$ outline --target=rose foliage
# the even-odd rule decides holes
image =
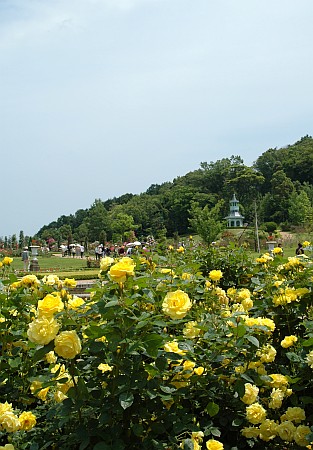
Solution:
[[[279,253],[250,260],[242,248],[193,248],[191,243],[182,253],[169,249],[166,253],[105,260],[100,266],[99,279],[87,300],[70,294],[76,280],[60,280],[55,274],[40,279],[30,274],[18,280],[10,269],[11,260],[1,263],[2,281],[0,285],[0,447],[12,450],[70,449],[114,450],[235,449],[287,449],[310,448],[313,438],[313,261],[304,257],[284,259]]]

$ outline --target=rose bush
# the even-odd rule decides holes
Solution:
[[[85,301],[72,296],[69,291],[75,284],[74,280],[61,280],[54,276],[39,280],[32,274],[18,280],[9,270],[10,264],[4,264],[0,296],[0,331],[1,335],[0,380],[0,447],[18,450],[61,449],[93,450],[182,449],[294,449],[308,447],[312,441],[313,368],[313,265],[309,258],[292,258],[284,261],[281,256],[264,255],[253,262],[242,249],[228,248],[194,249],[189,245],[181,253],[169,249],[166,254],[105,261],[100,266],[99,279],[89,299]]]

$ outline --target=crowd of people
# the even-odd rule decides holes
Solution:
[[[74,258],[75,257],[83,258],[85,250],[84,245],[76,244],[71,244],[67,246],[65,245],[61,245],[60,248],[62,253],[62,257],[69,256]]]

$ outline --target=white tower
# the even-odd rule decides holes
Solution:
[[[227,221],[227,227],[244,227],[243,222],[244,216],[241,215],[239,211],[239,202],[236,198],[235,194],[233,194],[233,197],[231,201],[230,199],[230,211],[229,215],[225,218]]]

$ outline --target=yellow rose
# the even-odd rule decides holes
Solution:
[[[62,402],[67,398],[69,398],[64,394],[62,393],[64,392],[59,391],[58,389],[54,394],[54,399],[57,403],[61,403]]]
[[[0,422],[1,426],[6,432],[11,433],[16,431],[20,429],[20,423],[17,416],[12,412],[10,411],[5,411],[0,417]]]
[[[211,270],[209,274],[209,278],[213,281],[218,281],[222,278],[223,274],[221,270]]]
[[[23,430],[27,431],[33,428],[36,424],[36,419],[35,415],[31,412],[23,412],[19,417],[20,424],[20,429]]]
[[[301,447],[305,447],[309,448],[308,446],[309,442],[306,438],[306,435],[310,434],[311,432],[310,428],[307,426],[303,425],[299,425],[296,429],[295,433],[294,434],[294,440],[298,446],[299,445]]]
[[[276,354],[277,353],[274,347],[269,344],[265,344],[261,349],[256,352],[256,355],[261,359],[259,360],[263,363],[267,363],[272,362],[275,360]]]
[[[238,289],[237,295],[239,300],[241,301],[246,299],[250,299],[251,295],[250,291],[248,290],[250,289],[243,288],[239,290]]]
[[[182,280],[190,280],[192,278],[192,274],[187,272],[183,272],[181,276]]]
[[[255,427],[246,427],[241,430],[241,434],[248,439],[255,438],[259,436],[259,428]]]
[[[13,409],[12,404],[10,404],[7,402],[3,403],[0,403],[0,416],[6,412],[8,411],[13,412]]]
[[[281,421],[291,421],[296,423],[300,423],[300,422],[305,420],[306,417],[305,412],[302,408],[298,407],[288,407],[285,414],[281,417]]]
[[[202,375],[204,371],[204,367],[200,366],[199,367],[194,369],[194,373],[199,376],[200,376]]]
[[[100,270],[102,271],[106,271],[114,262],[114,258],[107,256],[100,260]]]
[[[266,419],[261,424],[259,428],[260,432],[260,436],[258,437],[264,441],[269,441],[276,437],[278,425],[276,424],[274,420]]]
[[[282,440],[290,442],[293,441],[295,433],[296,433],[296,428],[294,424],[290,421],[285,421],[278,425],[277,430],[279,436]]]
[[[167,268],[164,268],[160,269],[160,272],[163,274],[169,275],[173,277],[175,276],[175,272],[171,269]]]
[[[210,439],[210,440],[206,442],[206,448],[209,450],[223,450],[224,448],[223,444],[220,442],[214,439]]]
[[[246,298],[241,301],[241,303],[245,311],[247,311],[251,309],[254,305],[253,300],[252,302],[251,298]]]
[[[296,336],[292,335],[288,336],[284,336],[286,337],[281,341],[281,346],[284,348],[288,348],[294,344],[299,339]]]
[[[74,279],[65,278],[65,281],[64,279],[63,284],[65,287],[72,288],[76,287],[77,283],[75,279],[73,278]]]
[[[288,380],[284,375],[278,374],[269,374],[269,375],[272,380],[269,382],[268,382],[271,387],[277,388],[286,387],[288,384]]]
[[[4,446],[0,446],[0,450],[15,450],[14,446],[11,444],[7,444]]]
[[[169,342],[168,342],[164,345],[164,349],[166,352],[170,352],[178,354],[183,355],[187,352],[186,351],[179,348],[178,343],[175,341],[171,341]]]
[[[2,264],[5,265],[9,265],[13,262],[13,258],[8,257],[4,257],[2,261]]]
[[[309,368],[313,368],[313,350],[311,350],[306,356],[306,360],[307,364],[311,367]]]
[[[112,371],[113,369],[114,368],[105,363],[101,363],[100,365],[99,363],[98,369],[102,371],[102,373],[109,371]]]
[[[39,381],[36,380],[31,383],[30,388],[31,393],[39,398],[44,401],[46,400],[47,395],[50,388],[48,387],[41,389],[42,385],[43,384]]]
[[[162,307],[163,312],[167,315],[172,319],[180,319],[184,317],[192,306],[189,296],[184,292],[180,290],[175,291],[167,293],[163,302]]]
[[[273,388],[270,397],[271,399],[269,403],[269,407],[272,409],[278,409],[281,407],[282,403],[283,400],[285,396],[285,392],[282,390],[278,388]]]
[[[68,308],[71,309],[76,309],[80,307],[85,304],[85,301],[81,298],[77,296],[73,296],[68,302]]]
[[[56,355],[55,355],[54,351],[49,351],[51,352],[48,352],[45,356],[46,361],[50,364],[52,364],[56,363],[57,359]]]
[[[49,274],[42,278],[43,283],[49,285],[49,286],[58,285],[60,281],[58,276],[53,274]]]
[[[30,323],[27,333],[29,340],[34,343],[41,345],[46,345],[53,340],[56,336],[59,330],[59,325],[55,319],[43,316],[36,319]]]
[[[253,385],[250,383],[245,383],[245,393],[243,397],[241,399],[244,403],[249,405],[253,404],[256,400],[259,392],[259,388],[257,386]]]
[[[38,301],[38,309],[39,317],[45,316],[49,318],[49,317],[53,316],[54,313],[61,312],[64,308],[64,304],[59,296],[60,295],[47,294],[43,299]]]
[[[262,422],[265,420],[266,416],[266,411],[258,402],[246,407],[246,417],[249,422],[253,424],[257,424]]]
[[[195,321],[189,321],[191,322],[187,322],[184,326],[183,333],[188,339],[193,339],[199,335],[201,330],[197,327],[197,322]]]
[[[81,342],[79,338],[74,330],[70,331],[65,331],[60,333],[55,339],[55,347],[54,351],[60,356],[66,359],[73,359],[76,355],[80,353],[81,349]]]
[[[108,273],[109,273],[110,278],[114,281],[120,283],[124,283],[126,280],[127,276],[134,276],[134,272],[135,264],[131,257],[123,257],[120,261],[112,266],[111,267]]]
[[[57,383],[57,388],[59,392],[62,392],[65,396],[66,394],[70,388],[74,386],[74,381],[71,379],[70,379],[65,383]],[[68,377],[69,377],[69,374],[64,374],[63,378]],[[57,378],[61,378],[63,377],[59,377]]]
[[[35,275],[27,275],[23,277],[22,278],[20,281],[20,285],[24,287],[28,287],[33,288],[37,287],[40,285],[40,281],[38,279]]]

